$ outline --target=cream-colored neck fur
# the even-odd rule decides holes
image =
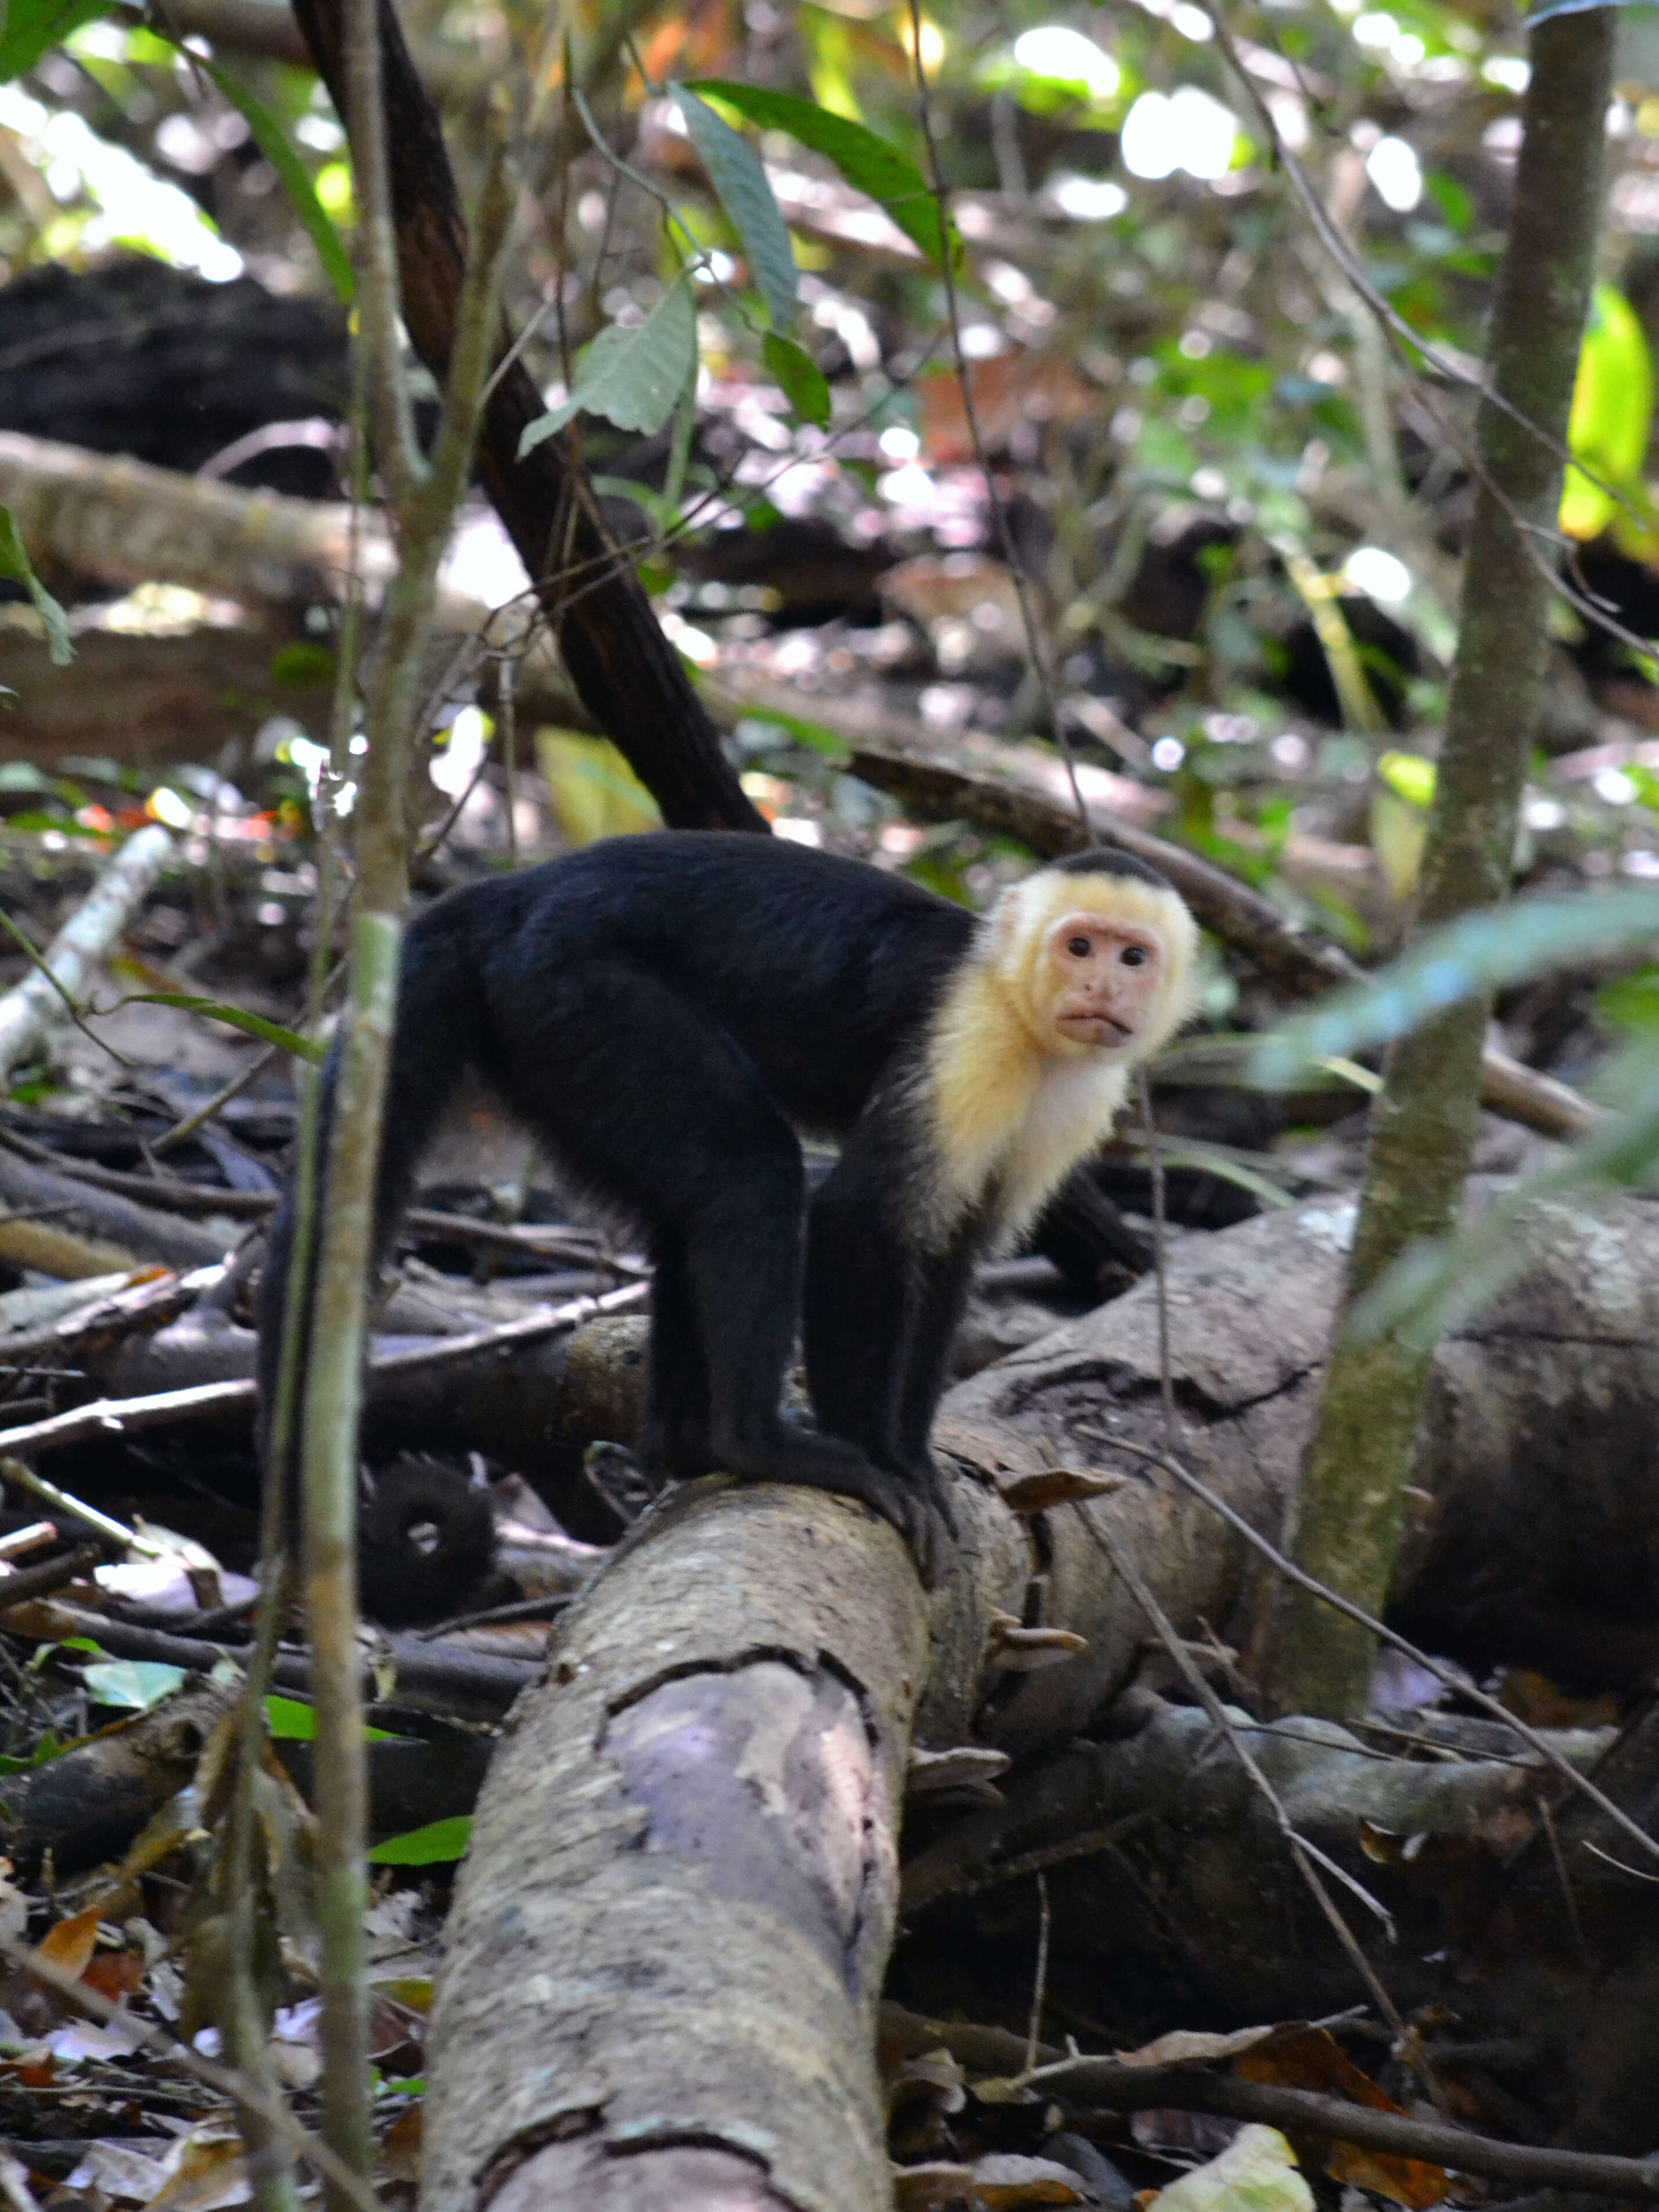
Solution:
[[[951,983],[934,1018],[920,1073],[919,1090],[936,1167],[928,1226],[937,1242],[945,1243],[965,1218],[991,1204],[994,1243],[1006,1249],[1030,1224],[1071,1170],[1108,1138],[1125,1098],[1132,1066],[1157,1049],[1191,1012],[1197,931],[1176,895],[1135,879],[1044,872],[1012,889],[987,920],[981,944]],[[1036,1023],[1043,1001],[1037,977],[1048,929],[1061,915],[1080,909],[1157,925],[1167,966],[1158,1006],[1129,1052],[1106,1052],[1043,1036]]]

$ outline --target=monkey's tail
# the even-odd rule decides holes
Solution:
[[[434,929],[428,916],[413,925],[404,941],[384,1118],[375,1207],[374,1266],[382,1265],[410,1194],[421,1158],[467,1068],[477,1060],[482,1030],[481,998],[453,915],[446,915],[447,929]],[[297,1190],[291,1176],[269,1231],[258,1300],[258,1449],[265,1485],[276,1485],[283,1496],[285,1528],[290,1540],[297,1527],[301,1422],[296,1405],[284,1449],[276,1453],[272,1432],[297,1226]],[[331,1047],[320,1076],[316,1154],[319,1186],[325,1176],[344,1044],[343,1030]],[[320,1202],[313,1209],[313,1237],[298,1323],[301,1333],[297,1371],[301,1394],[309,1352],[324,1211]]]

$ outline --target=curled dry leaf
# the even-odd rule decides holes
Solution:
[[[1087,2203],[1079,2175],[1057,2161],[1036,2156],[998,2153],[976,2159],[973,2168],[972,2202],[991,2212],[1005,2212],[1005,2209],[1049,2204],[1074,2205]]]
[[[1061,1662],[1088,1650],[1088,1639],[1074,1632],[1059,1627],[1024,1627],[1006,1614],[994,1614],[987,1662],[1010,1672],[1028,1672]]]
[[[998,1485],[1000,1499],[1016,1514],[1026,1517],[1063,1504],[1108,1495],[1125,1486],[1128,1478],[1122,1474],[1082,1468],[1060,1467],[1010,1477]]]
[[[973,2169],[963,2164],[939,2160],[893,2168],[894,2197],[896,2212],[933,2212],[933,2208],[944,2207],[965,2197],[973,2185]]]

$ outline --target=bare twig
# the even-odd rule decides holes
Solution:
[[[1041,2019],[1046,1992],[1051,1922],[1050,1899],[1046,1872],[1039,1869],[1036,1874],[1039,1910],[1038,1942],[1026,2046],[1026,2069],[1034,2067],[1040,2039]]]
[[[110,1432],[147,1428],[215,1415],[256,1403],[256,1384],[249,1378],[201,1384],[125,1399],[102,1399],[64,1413],[0,1431],[0,1455],[42,1451]],[[585,1296],[506,1324],[404,1349],[369,1362],[370,1377],[398,1375],[537,1340],[606,1315],[636,1310],[648,1297],[648,1285],[636,1281],[595,1296]],[[7,1473],[64,1510],[142,1550],[148,1540],[100,1516],[21,1466]]]

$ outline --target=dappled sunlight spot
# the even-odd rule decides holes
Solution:
[[[1121,75],[1116,62],[1085,33],[1065,25],[1048,24],[1025,31],[1015,42],[1012,51],[1016,64],[1036,76],[1083,87],[1091,99],[1108,100],[1118,91]]]
[[[1386,605],[1400,604],[1407,599],[1412,588],[1412,576],[1405,563],[1382,548],[1364,544],[1349,556],[1343,568],[1344,579],[1373,599]]]
[[[1182,86],[1171,96],[1153,91],[1141,94],[1129,111],[1121,131],[1121,149],[1124,164],[1132,174],[1150,181],[1162,180],[1180,171],[1200,181],[1213,181],[1224,175],[1231,163],[1237,136],[1237,118],[1221,102],[1195,86]]]
[[[1366,157],[1366,171],[1370,182],[1386,204],[1395,212],[1405,213],[1415,209],[1422,199],[1424,186],[1422,170],[1415,151],[1407,140],[1387,135],[1377,141]]]

